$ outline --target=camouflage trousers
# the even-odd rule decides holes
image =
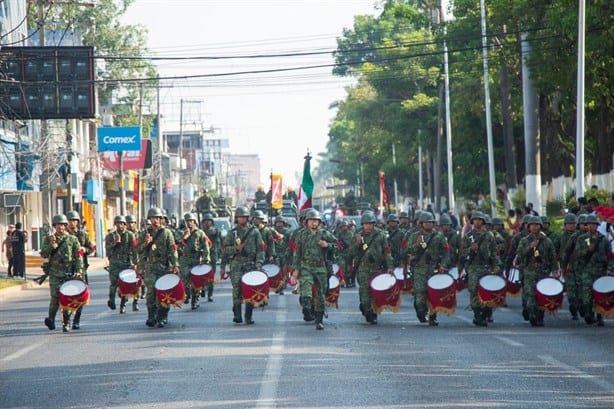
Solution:
[[[363,270],[359,269],[356,273],[356,279],[359,285],[359,297],[360,309],[363,313],[373,310],[372,303],[372,296],[370,288],[370,280],[379,273],[373,272],[369,269],[370,270]]]
[[[119,278],[119,273],[125,269],[129,268],[129,266],[109,266],[109,279],[110,283],[109,288],[109,299],[114,301],[118,286]]]
[[[50,277],[49,280],[50,296],[50,300],[48,312],[48,316],[53,322],[55,319],[55,317],[59,308],[59,291],[60,287],[63,282],[63,280],[54,277]]]
[[[581,279],[581,298],[582,304],[587,305],[592,309],[593,303],[593,295],[592,290],[594,281],[601,276],[605,275],[606,271],[605,269],[601,270],[593,266],[587,266],[582,270]]]
[[[526,308],[530,314],[537,314],[538,308],[536,298],[536,283],[542,278],[546,277],[546,274],[540,272],[535,270],[529,269],[523,269],[522,274],[523,293],[524,299],[526,303]]]
[[[188,298],[194,295],[199,296],[201,291],[201,289],[194,290],[192,287],[192,282],[190,274],[191,268],[199,264],[197,260],[192,260],[180,259],[180,268],[182,280],[186,293],[186,295]]]
[[[146,269],[143,274],[143,279],[146,289],[146,302],[148,313],[151,317],[149,318],[154,318],[158,315],[162,314],[163,315],[168,313],[169,308],[165,308],[160,305],[156,294],[155,287],[155,283],[158,278],[169,272],[161,270],[148,270]]]
[[[470,306],[474,311],[485,307],[479,302],[478,289],[478,284],[481,277],[490,273],[484,270],[486,269],[482,266],[471,266],[465,267],[468,277],[468,281],[467,285],[470,296]]]
[[[318,267],[302,266],[299,278],[299,288],[300,300],[312,300],[315,312],[323,312],[325,309],[325,295],[328,289],[328,281],[327,272],[325,267]],[[313,299],[313,287],[315,283],[315,299]],[[302,302],[307,303],[307,301]]]
[[[576,269],[577,268],[569,268],[567,272],[567,276],[565,278],[565,284],[568,301],[569,305],[572,306],[578,307],[583,304],[582,283],[582,277]]]

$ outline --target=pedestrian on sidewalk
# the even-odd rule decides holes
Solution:
[[[7,259],[8,265],[7,274],[8,278],[13,276],[13,255],[11,237],[15,227],[12,223],[7,228],[6,236],[2,243],[2,251],[5,255]]]
[[[15,277],[24,278],[25,270],[25,245],[28,241],[28,236],[26,232],[22,230],[22,222],[15,223],[15,229],[11,235],[11,242],[13,257],[13,276]]]

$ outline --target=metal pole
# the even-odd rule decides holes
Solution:
[[[66,180],[67,198],[67,211],[73,210],[72,180],[72,169],[71,165],[72,157],[72,137],[70,127],[69,119],[66,119],[65,122],[66,140],[65,167],[65,172],[67,176]]]
[[[585,0],[579,0],[578,31],[577,82],[577,91],[576,148],[576,198],[584,196],[585,187],[584,174],[584,147],[585,125],[584,109],[585,103],[584,91],[585,85]]]
[[[179,213],[179,217],[183,217],[183,187],[182,182],[183,182],[182,178],[183,174],[182,160],[183,154],[183,105],[184,101],[182,98],[180,101],[180,121],[179,126],[180,130],[179,135],[178,160],[179,170],[179,204],[178,209]]]
[[[443,44],[444,52],[444,79],[445,101],[446,134],[447,154],[448,187],[448,209],[454,209],[455,205],[454,187],[453,178],[452,138],[451,121],[450,99],[448,57],[448,49],[445,39],[447,32],[444,22],[443,32],[444,34],[444,40]]]
[[[480,0],[481,23],[482,41],[482,49],[484,77],[485,103],[487,140],[488,152],[489,174],[490,187],[491,205],[491,216],[496,217],[496,203],[497,199],[496,192],[496,187],[494,163],[494,151],[493,144],[492,125],[490,105],[489,77],[488,66],[488,55],[486,37],[486,21],[484,0]]]
[[[418,151],[419,179],[419,194],[418,209],[422,209],[423,197],[423,184],[422,163],[422,147],[420,144],[418,147]]]
[[[124,179],[123,156],[123,152],[119,150],[117,154],[118,156],[119,178],[120,202],[120,214],[125,216],[126,212],[126,198],[124,186]]]
[[[157,201],[157,205],[159,208],[163,208],[163,168],[163,139],[161,123],[160,108],[160,88],[158,84],[157,91],[157,107],[156,105],[157,113],[158,139],[158,155],[159,159],[158,166],[158,178]]]
[[[397,181],[396,176],[393,181],[394,185],[394,194],[395,206],[395,210],[398,214],[398,198],[397,191],[398,193],[397,185]],[[393,165],[396,169],[396,152],[395,145],[393,142],[392,147],[392,155]]]

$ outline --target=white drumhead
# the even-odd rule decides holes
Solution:
[[[520,280],[520,273],[518,269],[516,268],[511,268],[509,272],[508,281],[513,282],[519,282]]]
[[[614,293],[614,276],[604,276],[595,280],[593,284],[593,288],[596,292],[604,294]]]
[[[403,268],[402,267],[398,267],[393,270],[393,273],[397,280],[404,280]]]
[[[340,283],[339,279],[337,276],[333,275],[329,277],[329,289],[333,289],[339,287]]]
[[[333,274],[338,274],[340,267],[338,264],[334,263],[332,265]]]
[[[384,291],[389,289],[393,287],[396,283],[396,277],[390,274],[384,273],[380,274],[373,278],[370,285],[375,290]]]
[[[191,268],[190,273],[196,276],[203,276],[207,274],[212,270],[212,266],[208,264],[201,264]]]
[[[124,269],[126,270],[122,270],[119,274],[119,280],[125,283],[136,283],[140,280],[139,279],[135,270],[131,269]]]
[[[155,288],[162,291],[166,291],[175,288],[179,284],[180,278],[177,274],[165,274],[157,279],[155,283]]]
[[[83,281],[77,280],[68,280],[61,285],[60,290],[61,293],[67,296],[75,296],[83,293],[86,289],[86,285]]]
[[[432,276],[428,279],[427,284],[431,289],[438,290],[445,289],[450,287],[454,284],[454,279],[448,274],[443,273],[439,273]]]
[[[453,279],[458,280],[459,276],[458,268],[456,267],[454,267],[450,269],[448,273],[452,276]]]
[[[279,266],[278,266],[274,264],[266,264],[262,266],[262,268],[268,277],[273,277],[277,276],[280,270]]]
[[[254,270],[256,271],[251,271],[246,273],[242,275],[241,281],[247,285],[252,286],[258,286],[262,285],[268,281],[268,275],[260,271]]]
[[[536,285],[536,289],[540,294],[548,296],[553,296],[561,294],[563,291],[563,284],[557,279],[551,277],[547,277],[542,279],[538,281]]]
[[[505,280],[501,277],[497,275],[486,275],[481,277],[479,281],[479,285],[484,289],[490,291],[499,291],[505,289],[506,285]]]

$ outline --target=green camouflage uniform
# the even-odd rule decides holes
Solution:
[[[221,232],[213,224],[209,227],[205,227],[203,230],[211,242],[210,249],[210,262],[215,272],[217,268],[217,262],[221,259],[222,243],[222,239]],[[207,296],[210,301],[212,301],[213,290],[214,288],[214,284],[213,282],[207,286]]]
[[[337,263],[344,274],[347,287],[353,287],[354,283],[354,273],[351,269],[352,251],[351,253],[352,241],[354,235],[350,229],[343,230],[341,229],[334,233],[338,240],[340,248],[338,252]]]
[[[291,233],[291,231],[288,227],[275,228],[275,229],[277,233],[283,237],[279,240],[275,240],[275,252],[277,256],[277,263],[280,268],[283,268],[287,263],[285,258]]]
[[[192,267],[205,263],[210,263],[210,246],[206,234],[196,226],[190,233],[187,239],[181,238],[179,246],[181,249],[181,256],[179,262],[183,281],[187,297],[186,304],[191,297],[191,302],[192,308],[197,308],[199,299],[201,292],[201,288],[193,288],[191,284],[190,272]]]
[[[592,233],[585,233],[579,236],[576,243],[577,253],[578,260],[580,260],[578,274],[581,278],[581,300],[584,307],[584,315],[585,321],[589,324],[594,323],[592,285],[595,280],[600,277],[606,275],[608,264],[608,256],[610,249],[610,245],[606,237],[598,232]],[[603,325],[602,317],[598,315],[599,324]]]
[[[88,260],[88,256],[94,253],[94,247],[88,235],[83,229],[78,229],[74,232],[68,232],[78,239],[83,256],[83,271],[84,281],[88,284],[88,269],[89,265]],[[81,313],[82,315],[83,306],[82,306],[77,309],[73,321],[73,327],[79,328]]]
[[[576,247],[578,238],[584,233],[577,230],[573,232],[565,231],[560,235],[555,243],[555,253],[557,248],[560,250],[555,254],[557,254],[561,269],[563,273],[565,281],[566,291],[569,307],[572,317],[578,317],[578,311],[584,312],[582,304],[581,285],[581,275],[578,269],[578,261]],[[579,315],[585,315],[583,313]]]
[[[276,230],[272,228],[263,224],[258,228],[261,235],[262,239],[266,246],[264,251],[265,255],[264,260],[265,260],[264,264],[275,264],[277,256],[275,245],[275,239],[277,236]]]
[[[119,277],[119,273],[125,269],[129,269],[133,265],[135,265],[137,260],[136,245],[137,245],[136,238],[134,233],[126,229],[122,234],[119,231],[110,233],[105,237],[105,248],[107,256],[109,260],[109,265],[108,269],[110,282],[109,289],[109,299],[114,306],[115,303],[115,295],[117,291]],[[116,244],[115,237],[117,233],[120,237],[120,242]],[[125,305],[125,297],[122,301]]]
[[[404,236],[402,231],[398,227],[392,230],[389,226],[388,231],[388,240],[390,244],[391,251],[391,255],[393,260],[393,267],[401,267],[404,261],[402,244]]]

